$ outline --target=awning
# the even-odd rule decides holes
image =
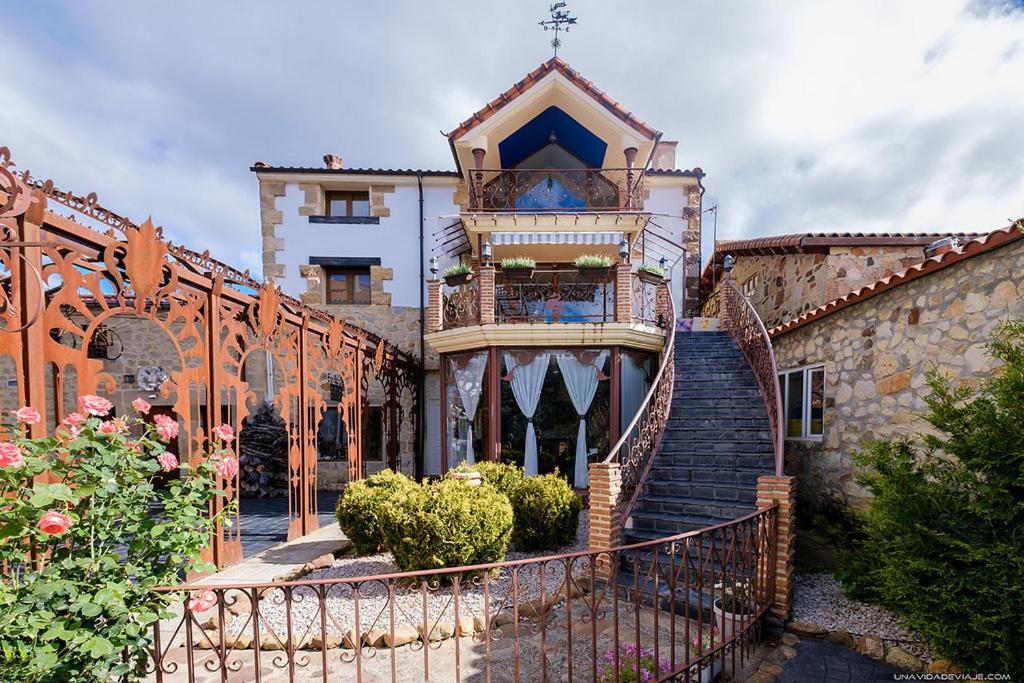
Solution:
[[[561,232],[541,232],[517,231],[515,232],[492,232],[490,241],[495,246],[504,245],[618,245],[624,238],[624,233],[620,231]]]

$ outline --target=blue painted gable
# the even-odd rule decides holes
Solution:
[[[558,144],[582,161],[589,168],[602,168],[607,147],[606,143],[558,107],[552,105],[500,142],[498,148],[502,168],[513,168],[549,143],[550,134],[554,132]]]

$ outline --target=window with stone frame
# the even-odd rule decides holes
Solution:
[[[823,365],[814,365],[783,372],[779,374],[779,379],[783,402],[784,412],[785,435],[787,439],[818,440],[823,437],[824,399],[824,387],[825,373]]]
[[[741,291],[745,297],[749,298],[753,296],[759,283],[759,274],[755,273],[742,282],[741,287]]]
[[[325,271],[327,304],[334,305],[350,305],[355,304],[366,305],[371,303],[370,267],[350,267],[346,268],[328,267]]]
[[[370,217],[370,200],[368,191],[327,191],[325,195],[326,215],[333,217]]]

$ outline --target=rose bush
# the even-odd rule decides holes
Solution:
[[[77,411],[65,417],[52,437],[27,438],[28,426],[41,420],[38,412],[27,406],[9,414],[12,419],[0,425],[0,565],[5,569],[0,585],[0,669],[2,680],[62,682],[67,681],[136,680],[142,677],[153,622],[169,616],[170,593],[153,593],[153,587],[179,583],[188,571],[211,568],[199,561],[200,551],[208,544],[214,523],[228,524],[229,507],[211,520],[208,513],[210,500],[218,494],[215,473],[234,476],[238,463],[225,447],[231,429],[213,429],[215,449],[197,465],[181,464],[167,449],[167,442],[178,434],[178,423],[159,414],[156,426],[147,425],[136,415],[106,419],[113,405],[101,396],[82,396]],[[149,404],[140,399],[132,403],[137,413],[148,414]],[[210,604],[209,596],[191,596],[196,608]],[[180,476],[164,484],[167,472],[179,470]]]

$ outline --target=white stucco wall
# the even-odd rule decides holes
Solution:
[[[651,230],[666,233],[672,241],[682,245],[686,222],[682,217],[683,210],[686,205],[686,197],[683,184],[675,186],[652,186],[648,187],[649,195],[645,202],[644,210],[652,213],[666,215],[651,215]],[[671,270],[672,292],[678,312],[681,308],[684,277],[683,261],[680,256],[678,261]],[[660,252],[672,252],[677,251],[655,237],[647,236],[647,244]],[[659,256],[648,256],[648,262],[657,263]]]
[[[383,179],[382,183],[395,184],[395,191],[385,195],[385,203],[390,212],[390,217],[381,217],[378,224],[363,225],[327,223],[311,223],[308,217],[299,215],[298,210],[303,204],[305,195],[296,183],[287,183],[285,195],[277,200],[277,206],[282,212],[283,223],[277,228],[277,236],[284,239],[284,250],[277,255],[277,262],[285,265],[285,277],[279,281],[285,292],[296,297],[307,288],[305,282],[300,276],[299,265],[308,264],[311,256],[380,258],[380,266],[394,269],[394,278],[384,283],[384,291],[392,294],[391,305],[397,307],[419,307],[421,286],[419,263],[419,197],[416,179],[412,177],[401,184],[392,179]],[[424,272],[428,272],[430,253],[439,216],[454,214],[459,210],[453,201],[455,178],[446,185],[437,184],[433,179],[424,179],[424,223],[425,239]]]

